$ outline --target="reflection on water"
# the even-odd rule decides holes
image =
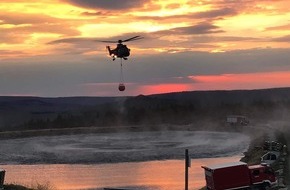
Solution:
[[[84,165],[72,165],[68,164],[62,165],[57,164],[53,165],[46,164],[44,165],[0,165],[0,167],[6,170],[5,183],[15,183],[30,186],[37,183],[42,184],[50,183],[59,190],[100,189],[106,187],[129,187],[133,189],[142,189],[177,190],[184,189],[184,160],[167,160],[165,161],[133,162],[129,163],[102,164]],[[205,184],[203,169],[200,167],[203,165],[215,164],[220,163],[237,161],[241,158],[235,155],[234,157],[212,158],[196,159],[192,159],[192,165],[189,171],[189,189],[198,189]]]

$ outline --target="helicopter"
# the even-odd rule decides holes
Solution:
[[[123,42],[127,42],[137,40],[144,38],[140,36],[135,36],[125,40],[111,41],[101,41],[99,42],[112,43],[117,43],[117,47],[115,49],[111,49],[111,47],[110,46],[106,46],[106,50],[107,49],[109,54],[112,58],[113,62],[116,58],[120,58],[120,82],[118,87],[119,91],[125,91],[125,87],[123,75],[123,68],[122,59],[127,60],[130,55],[130,50],[127,46],[123,44]]]
[[[112,57],[113,61],[117,58],[118,58],[122,59],[127,60],[130,55],[130,50],[127,46],[123,44],[123,42],[127,42],[137,40],[144,38],[140,36],[135,36],[133,37],[125,40],[111,41],[102,41],[100,42],[111,43],[117,43],[117,47],[115,49],[111,49],[111,47],[110,46],[106,46],[106,50],[107,49],[110,56]]]

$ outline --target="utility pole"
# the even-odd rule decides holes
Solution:
[[[191,167],[191,162],[190,157],[188,151],[188,149],[185,149],[185,190],[188,190],[188,168]]]

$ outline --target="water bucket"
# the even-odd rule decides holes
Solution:
[[[124,91],[125,89],[125,85],[122,83],[120,83],[118,88],[120,92],[121,91]]]

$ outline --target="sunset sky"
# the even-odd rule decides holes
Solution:
[[[17,95],[51,97],[68,96],[130,96],[182,91],[211,90],[256,89],[279,87],[290,87],[290,0],[145,0],[0,0],[0,95]],[[112,61],[105,49],[106,45],[116,46],[98,41],[102,40],[111,40],[126,39],[140,34],[143,39],[126,43],[131,50],[131,55],[127,61],[123,61],[124,65],[124,78],[126,85],[126,91],[120,93],[117,88],[120,80],[120,60]]]

